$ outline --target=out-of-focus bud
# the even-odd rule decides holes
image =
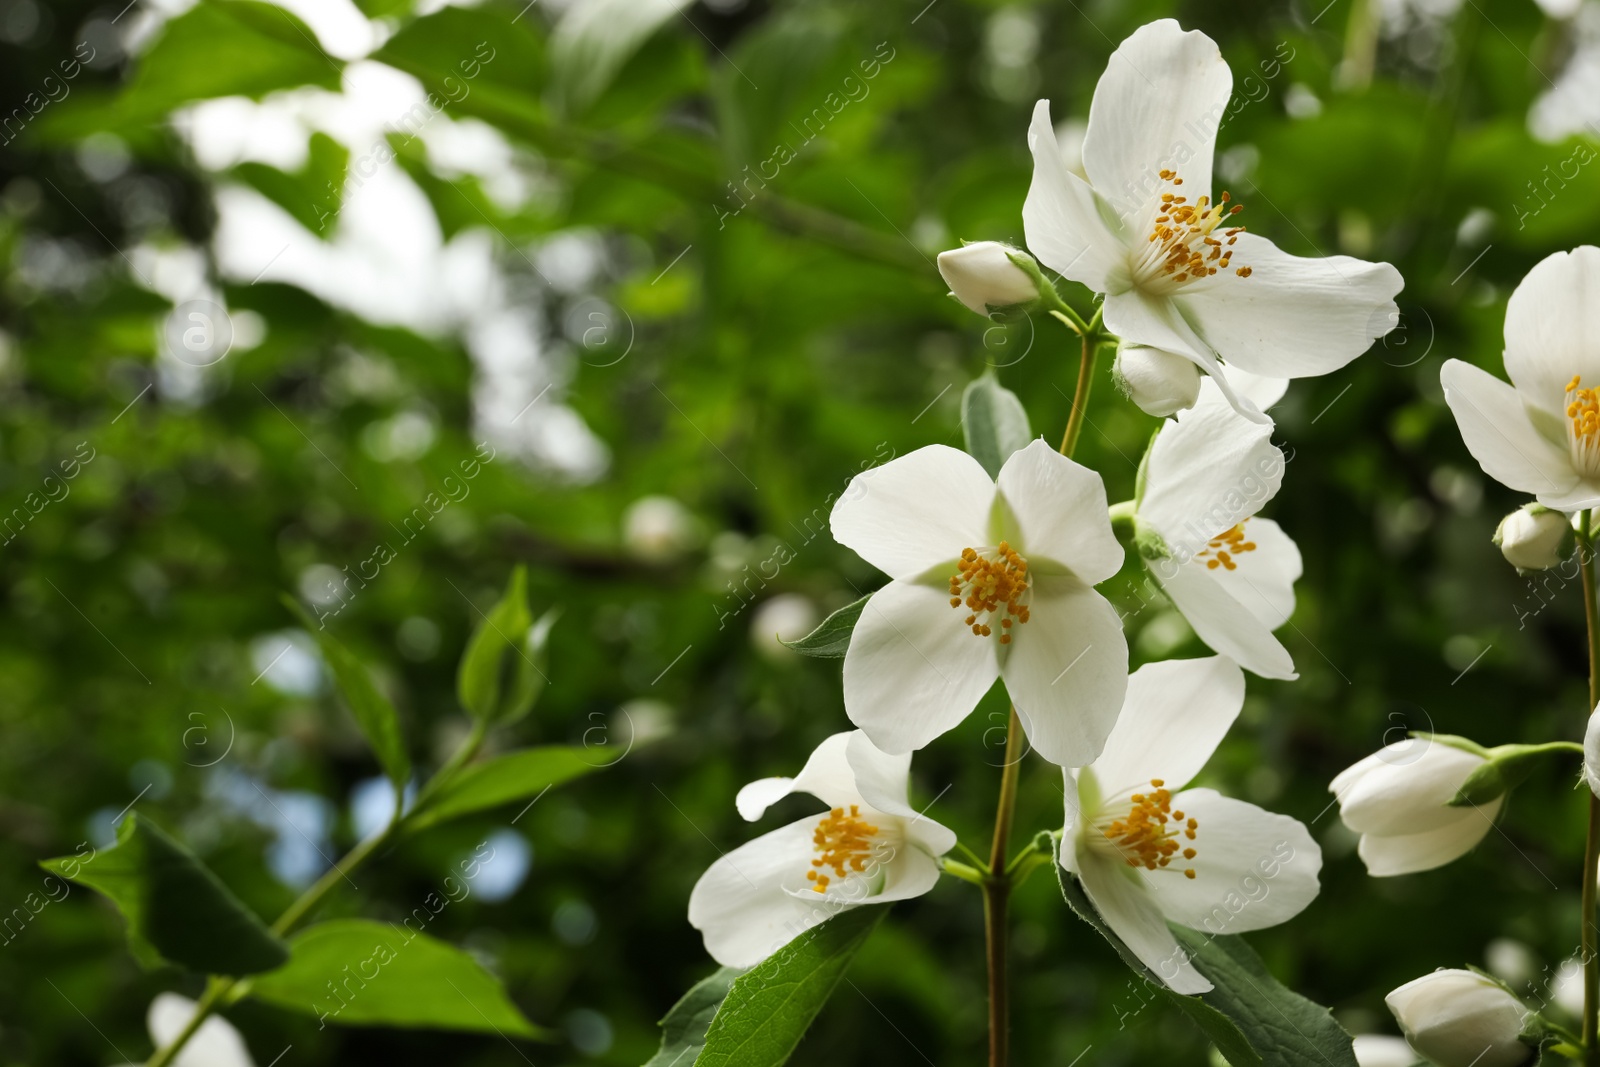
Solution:
[[[1181,356],[1162,350],[1139,345],[1124,344],[1119,346],[1113,367],[1113,378],[1119,390],[1147,414],[1165,417],[1194,406],[1200,393],[1201,372],[1194,362]]]
[[[1591,715],[1587,728],[1583,744],[1584,752],[1584,779],[1596,796],[1600,798],[1600,707],[1597,707]]]
[[[1353,1037],[1352,1045],[1357,1064],[1361,1067],[1417,1067],[1419,1056],[1403,1039],[1391,1036],[1366,1034]]]
[[[629,506],[623,516],[623,541],[630,552],[637,558],[654,563],[670,562],[694,547],[699,540],[699,531],[693,515],[680,503],[672,497],[653,495],[640,498]]]
[[[756,651],[766,659],[776,662],[792,659],[798,656],[781,642],[796,641],[810,633],[819,621],[818,609],[808,596],[797,593],[783,593],[769,598],[758,605],[752,617],[750,636]]]
[[[1498,526],[1493,539],[1507,561],[1520,570],[1542,570],[1557,566],[1571,549],[1574,535],[1570,521],[1565,515],[1533,502],[1506,516]]]
[[[1393,990],[1385,1000],[1414,1050],[1440,1067],[1518,1067],[1532,1059],[1535,1050],[1521,1040],[1528,1013],[1520,1001],[1495,982],[1470,970],[1441,969]]]
[[[954,296],[969,309],[981,315],[987,315],[990,309],[1029,303],[1038,298],[1037,267],[1028,253],[998,242],[979,241],[940,253],[937,260],[938,269]],[[1024,259],[1032,271],[1019,267],[1012,257]]]

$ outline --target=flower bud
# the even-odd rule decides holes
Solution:
[[[1583,774],[1585,782],[1596,796],[1600,798],[1600,706],[1591,713],[1583,742],[1584,756]]]
[[[652,563],[666,563],[675,560],[693,548],[698,540],[698,530],[694,516],[677,500],[667,496],[649,495],[634,501],[623,515],[623,541],[629,552],[637,558]]]
[[[1440,1067],[1516,1067],[1531,1060],[1535,1051],[1520,1039],[1526,1014],[1523,1004],[1495,982],[1470,970],[1441,969],[1393,990],[1385,1000],[1414,1050]]]
[[[1132,344],[1119,345],[1113,368],[1113,378],[1119,390],[1147,414],[1165,417],[1194,406],[1200,393],[1201,372],[1194,362],[1184,357],[1158,349]]]
[[[1358,852],[1372,877],[1392,876],[1434,869],[1466,854],[1487,834],[1504,801],[1503,795],[1490,798],[1474,806],[1454,807],[1449,805],[1475,771],[1489,763],[1485,756],[1427,737],[1414,737],[1388,746],[1345,770],[1329,784],[1340,806],[1341,820],[1361,836]]]
[[[1552,568],[1560,563],[1570,548],[1573,533],[1569,519],[1564,515],[1535,503],[1527,505],[1507,515],[1498,526],[1493,539],[1507,561],[1520,570],[1540,570]]]
[[[940,253],[937,260],[939,271],[955,297],[969,309],[981,315],[987,315],[990,307],[1004,307],[1031,302],[1039,298],[1038,286],[1034,278],[1012,260],[1012,256],[1022,257],[1031,265],[1034,261],[1027,253],[998,242],[982,240]]]

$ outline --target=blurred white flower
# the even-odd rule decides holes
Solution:
[[[698,527],[694,516],[677,500],[660,494],[640,498],[629,505],[623,516],[623,541],[628,550],[638,558],[651,562],[670,562],[693,548],[698,541]]]
[[[911,752],[958,725],[1000,676],[1034,749],[1061,766],[1078,766],[1095,758],[1110,732],[1126,688],[1127,648],[1119,616],[1093,586],[1118,572],[1125,556],[1112,531],[1101,477],[1037,440],[1010,456],[994,481],[972,456],[943,445],[928,446],[856,476],[829,517],[833,536],[893,579],[869,599],[851,636],[843,668],[844,701],[849,718],[887,752]]]
[[[1382,877],[1414,873],[1442,866],[1469,852],[1487,834],[1504,801],[1503,795],[1478,806],[1448,807],[1469,776],[1487,761],[1479,755],[1431,739],[1413,738],[1387,746],[1340,773],[1329,786],[1340,806],[1341,818],[1348,827],[1361,835],[1358,851],[1371,876]]]
[[[173,1060],[174,1067],[256,1067],[242,1038],[230,1023],[214,1013],[206,1019]],[[147,1027],[154,1044],[158,1049],[171,1043],[185,1028],[194,1015],[196,1002],[171,992],[160,994],[153,1000],[147,1013]]]
[[[1600,796],[1600,705],[1592,713],[1586,729],[1583,745],[1584,749],[1584,779],[1596,796]]]
[[[1016,255],[1024,257],[1031,263],[1033,258],[1025,252],[995,241],[979,241],[941,252],[937,258],[937,266],[952,295],[976,314],[987,315],[990,308],[999,308],[1031,302],[1038,298],[1038,289],[1033,279],[1009,257]]]
[[[1420,1061],[1419,1055],[1401,1038],[1384,1035],[1369,1035],[1355,1035],[1352,1045],[1358,1067],[1416,1067]]]
[[[750,635],[753,646],[759,654],[772,661],[784,661],[796,656],[781,642],[798,640],[811,632],[820,620],[816,605],[807,596],[797,593],[781,593],[761,602],[754,610],[751,621]]]
[[[1510,384],[1473,365],[1452,358],[1440,370],[1445,397],[1467,447],[1487,475],[1509,487],[1535,496],[1543,506],[1568,513],[1600,504],[1600,347],[1594,340],[1600,336],[1600,248],[1588,245],[1546,257],[1530,271],[1509,298],[1504,327],[1504,361]]]
[[[1492,980],[1466,969],[1442,969],[1409,982],[1389,994],[1385,1000],[1414,1050],[1440,1067],[1515,1067],[1532,1059],[1533,1049],[1519,1040],[1526,1012],[1521,1002]]]
[[[831,808],[821,816],[809,816],[753,840],[716,860],[694,887],[689,904],[689,922],[702,932],[708,953],[723,966],[752,967],[808,929],[846,909],[918,896],[931,890],[940,875],[938,858],[955,846],[955,833],[917,812],[908,804],[910,754],[895,756],[878,751],[860,730],[832,735],[814,751],[797,777],[760,779],[741,788],[735,804],[746,821],[758,820],[770,805],[795,791],[810,793]]]
[[[1065,771],[1066,818],[1059,852],[1061,865],[1076,876],[1102,918],[1134,954],[1174,990],[1188,994],[1210,991],[1212,984],[1193,967],[1168,927],[1169,922],[1213,934],[1246,932],[1282,923],[1302,911],[1319,893],[1320,849],[1301,822],[1204,789],[1179,790],[1198,774],[1240,712],[1246,687],[1239,667],[1224,657],[1149,663],[1131,675],[1123,710],[1100,757],[1088,767]]]
[[[1047,266],[1105,296],[1104,319],[1107,328],[1124,340],[1181,355],[1220,380],[1227,398],[1257,419],[1263,418],[1228,385],[1220,361],[1255,373],[1285,378],[1327,374],[1348,364],[1399,321],[1393,298],[1404,284],[1394,267],[1341,256],[1318,259],[1295,258],[1232,222],[1240,208],[1226,194],[1210,199],[1216,134],[1232,95],[1232,73],[1212,39],[1166,18],[1141,27],[1113,54],[1093,96],[1082,153],[1087,182],[1068,171],[1044,100],[1035,109],[1029,139],[1036,167],[1023,212],[1028,247]]]

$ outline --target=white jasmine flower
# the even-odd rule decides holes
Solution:
[[[1283,452],[1271,443],[1272,426],[1251,421],[1233,410],[1213,379],[1203,383],[1195,407],[1164,424],[1147,453],[1135,516],[1137,544],[1150,572],[1204,643],[1262,677],[1285,679],[1297,678],[1291,657],[1272,632],[1291,617],[1295,605],[1294,584],[1303,571],[1299,549],[1274,521],[1255,515],[1280,489],[1285,463]],[[1282,388],[1282,382],[1251,383],[1254,394],[1266,401]]]
[[[1546,257],[1530,271],[1509,298],[1504,328],[1504,361],[1510,385],[1473,365],[1452,358],[1440,370],[1444,394],[1465,443],[1486,474],[1509,487],[1535,496],[1545,507],[1568,513],[1600,504],[1600,248],[1585,246]]]
[[[1137,29],[1113,54],[1094,94],[1082,151],[1086,181],[1067,171],[1045,101],[1038,102],[1028,137],[1036,165],[1023,213],[1027,244],[1042,263],[1104,295],[1104,322],[1119,338],[1182,356],[1219,380],[1227,397],[1257,419],[1264,418],[1232,390],[1218,361],[1258,374],[1286,378],[1325,374],[1343,367],[1398,323],[1394,298],[1404,283],[1395,268],[1342,256],[1314,259],[1291,256],[1239,225],[1239,206],[1227,192],[1212,196],[1212,171],[1216,134],[1232,94],[1232,74],[1212,39],[1166,18]]]
[[[881,753],[859,730],[833,735],[816,748],[797,777],[761,779],[746,785],[736,797],[737,810],[748,821],[759,819],[770,805],[795,791],[812,794],[830,807],[827,812],[801,819],[749,842],[716,860],[692,889],[688,920],[702,932],[708,952],[723,966],[751,967],[808,929],[848,908],[909,898],[928,892],[940,877],[938,858],[955,845],[955,833],[911,808],[908,801],[910,756]]]
[[[214,1014],[204,1021],[172,1061],[175,1067],[256,1067],[241,1036],[226,1019]],[[150,1004],[147,1014],[147,1029],[156,1048],[165,1047],[178,1037],[194,1016],[197,1003],[177,994],[168,992],[159,994]]]
[[[1247,932],[1278,924],[1301,912],[1319,893],[1320,849],[1301,822],[1204,789],[1180,790],[1199,772],[1238,715],[1244,696],[1243,672],[1225,657],[1150,663],[1132,674],[1123,711],[1100,757],[1091,766],[1065,772],[1066,822],[1060,849],[1060,864],[1078,878],[1097,911],[1129,949],[1177,992],[1193,994],[1213,987],[1192,965],[1167,926],[1169,922],[1215,934]]]
[[[1127,648],[1119,617],[1093,586],[1117,573],[1125,556],[1111,529],[1101,477],[1037,440],[1010,456],[994,481],[971,456],[947,446],[928,446],[858,475],[831,512],[832,535],[893,579],[867,602],[851,638],[842,673],[846,712],[884,751],[904,753],[919,748],[959,724],[1000,676],[1033,746],[1046,758],[1062,766],[1085,764],[1097,755],[1115,720],[1126,686]]]

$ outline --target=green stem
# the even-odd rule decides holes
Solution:
[[[1073,454],[1083,425],[1089,396],[1093,381],[1093,367],[1098,341],[1093,332],[1088,332],[1081,337],[1081,363],[1072,401],[1072,407],[1060,449],[1061,454],[1070,458]]]
[[[1597,867],[1600,863],[1600,798],[1586,789],[1589,819],[1581,888],[1581,955],[1584,962],[1584,1015],[1582,1025],[1582,1044],[1585,1064],[1589,1067],[1600,1067],[1600,1042],[1597,1038],[1597,1029],[1600,1025],[1600,954],[1597,949],[1596,905]],[[1590,669],[1588,702],[1585,711],[1586,720],[1600,701],[1600,616],[1597,612],[1593,538],[1589,510],[1585,509],[1580,515],[1578,536]]]
[[[1022,730],[1014,705],[1009,716],[1001,786],[987,876],[983,883],[986,939],[986,955],[989,1001],[989,1067],[1007,1067],[1009,1050],[1008,986],[1007,975],[1007,913],[1012,882],[1006,859],[1014,812],[1022,750]]]
[[[280,915],[270,929],[281,938],[292,932],[335,886],[347,879],[403,829],[406,819],[420,811],[439,789],[476,755],[486,737],[488,727],[486,722],[478,721],[465,741],[420,790],[411,812],[402,812],[398,792],[394,815],[383,829],[359,843],[309,887]],[[144,1067],[168,1067],[204,1022],[224,1001],[231,1002],[229,995],[247,980],[230,977],[211,976],[206,990],[197,1004],[195,1014],[181,1032],[168,1044],[158,1049],[146,1063]]]

